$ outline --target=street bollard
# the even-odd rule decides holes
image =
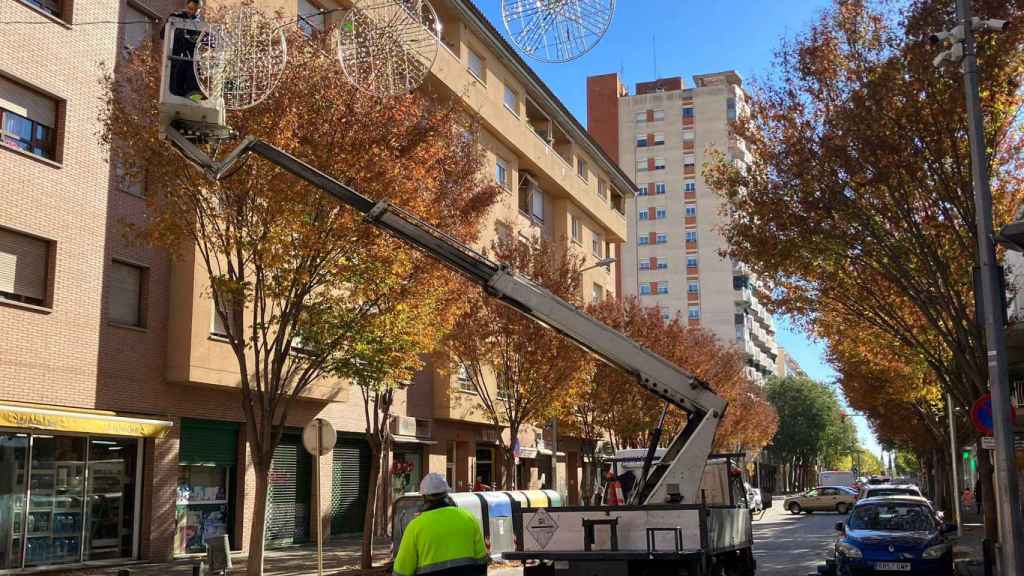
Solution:
[[[987,576],[994,576],[994,549],[992,539],[985,538],[982,543],[983,545],[983,553],[984,575]]]
[[[197,562],[192,565],[192,576],[202,576],[203,572],[203,568],[204,566],[203,562]]]

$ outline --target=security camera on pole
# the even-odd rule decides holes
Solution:
[[[988,176],[982,113],[980,103],[974,33],[980,31],[1005,31],[1008,27],[1008,21],[972,17],[970,0],[957,0],[958,25],[951,30],[931,35],[929,39],[933,44],[950,46],[932,61],[937,68],[948,62],[961,64],[968,117],[968,133],[970,142],[981,284],[982,309],[984,317],[995,446],[996,478],[994,494],[998,512],[1002,575],[1024,576],[1024,540],[1016,468],[1004,331],[1002,320],[999,269],[995,255],[992,216],[992,202]]]

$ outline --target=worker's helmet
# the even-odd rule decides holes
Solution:
[[[423,478],[420,484],[420,492],[425,496],[442,496],[450,493],[450,488],[444,476],[436,473],[430,473]]]

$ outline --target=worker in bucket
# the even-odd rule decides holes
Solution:
[[[423,512],[409,523],[404,532],[393,567],[393,575],[398,576],[411,576],[425,574],[433,576],[486,576],[489,555],[480,525],[470,513],[457,507],[449,496],[450,489],[444,477],[434,472],[425,476],[421,482],[420,489],[425,505]]]
[[[177,29],[172,43],[170,89],[171,94],[187,98],[197,102],[205,99],[198,82],[194,67],[194,55],[200,32],[195,30]],[[203,0],[186,0],[184,9],[171,14],[170,17],[185,20],[200,20]]]

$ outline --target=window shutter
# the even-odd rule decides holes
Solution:
[[[648,235],[649,242],[652,244],[656,244],[656,233],[651,231]]]
[[[654,121],[654,110],[647,110],[646,113],[646,119],[649,123]]]
[[[44,302],[46,295],[49,245],[45,241],[8,230],[0,229],[0,293],[8,293],[40,302]]]
[[[648,215],[648,219],[653,220],[656,218],[655,212],[655,208],[653,207],[649,207],[647,211]]]
[[[655,294],[659,293],[658,292],[658,282],[651,282],[650,284],[651,292]]]
[[[652,146],[655,145],[656,139],[655,140],[655,135],[652,133],[648,133],[646,136],[648,146]]]
[[[142,268],[125,264],[116,261],[112,263],[110,280],[111,286],[110,293],[110,317],[111,321],[121,324],[133,326],[141,326],[140,304],[142,276]]]
[[[650,171],[654,171],[656,167],[655,160],[654,158],[648,158],[647,162],[648,164],[648,170]]]
[[[649,259],[649,264],[652,270],[657,268],[658,258],[656,257],[652,257],[650,258]]]

